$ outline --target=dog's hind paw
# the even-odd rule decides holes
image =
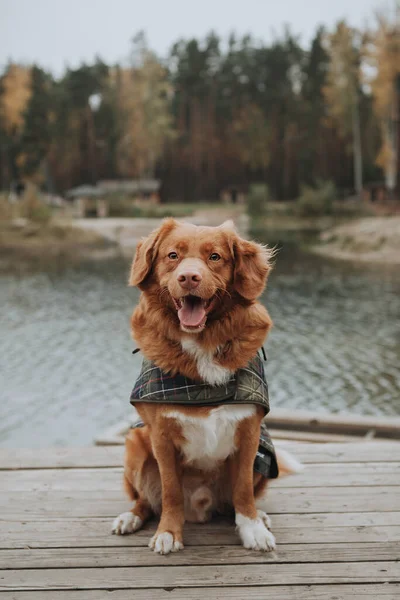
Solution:
[[[133,533],[139,529],[143,523],[142,519],[138,516],[129,511],[121,514],[114,520],[112,530],[113,534],[121,535]]]
[[[264,517],[260,515],[255,519],[251,519],[239,513],[236,516],[236,521],[237,529],[244,547],[250,549],[268,552],[274,550],[276,546],[275,537],[267,528]]]
[[[171,552],[176,552],[180,550],[184,547],[182,542],[175,538],[172,533],[168,532],[164,532],[162,533],[156,533],[151,539],[149,543],[149,547],[159,554],[168,554]]]

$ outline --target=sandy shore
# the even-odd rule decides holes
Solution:
[[[119,249],[117,245],[95,231],[78,229],[72,226],[69,222],[57,221],[45,224],[46,225],[30,222],[24,219],[18,219],[13,222],[0,223],[0,272],[28,271],[46,268],[50,265],[67,264],[73,264],[80,261],[84,258],[101,258],[119,254]]]
[[[371,217],[360,219],[334,227],[320,234],[320,245],[312,247],[313,252],[339,259],[391,264],[400,264],[400,216],[392,216],[388,217]]]
[[[76,219],[72,222],[73,226],[85,231],[96,233],[109,241],[117,244],[123,254],[130,255],[140,239],[146,236],[161,224],[162,219],[154,218],[115,218],[93,219],[85,218],[83,219]],[[198,225],[217,226],[229,219],[234,220],[236,227],[242,235],[246,235],[248,228],[248,216],[236,210],[232,209],[219,209],[214,211],[199,211],[192,216],[176,220],[183,222],[189,222]]]
[[[69,220],[63,219],[55,219],[45,224],[34,223],[25,219],[17,219],[0,222],[0,272],[19,271],[27,271],[44,268],[52,264],[56,266],[63,262],[70,264],[77,263],[85,259],[99,259],[119,256],[132,257],[138,241],[147,235],[161,224],[162,218],[112,218],[96,219],[86,218]],[[243,214],[243,207],[237,206],[219,207],[199,210],[193,216],[176,220],[189,222],[200,225],[217,225],[232,218],[241,234],[246,235],[248,227],[248,217]]]

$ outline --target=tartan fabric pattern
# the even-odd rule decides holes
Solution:
[[[166,403],[202,406],[208,406],[224,404],[254,404],[261,405],[267,415],[269,411],[268,387],[261,358],[258,353],[248,364],[245,368],[240,369],[223,385],[213,386],[207,383],[194,381],[180,374],[172,375],[164,372],[151,361],[144,358],[141,371],[131,394],[130,401],[132,405],[142,402],[166,404]],[[273,444],[264,422],[261,427],[259,447],[254,464],[254,470],[268,478],[276,478],[278,474],[278,467]],[[137,421],[132,427],[143,427],[143,421]]]
[[[151,361],[144,358],[141,371],[131,394],[130,400],[133,405],[139,402],[147,402],[181,404],[208,406],[224,403],[238,404],[243,403],[253,403],[263,406],[266,415],[269,411],[268,386],[265,377],[263,363],[258,353],[248,364],[245,368],[239,369],[225,384],[213,386],[207,383],[192,380],[180,374],[172,375],[164,372]]]
[[[278,478],[279,472],[278,466],[274,447],[265,422],[261,422],[261,429],[260,433],[259,446],[254,463],[254,470],[264,476],[270,479]]]

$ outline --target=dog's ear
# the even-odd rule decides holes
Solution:
[[[254,300],[260,296],[265,287],[269,273],[272,267],[271,261],[274,255],[274,250],[257,243],[248,241],[241,239],[238,235],[234,235],[231,239],[231,248],[234,260],[234,266],[233,285],[235,290],[244,298],[248,300]]]
[[[154,231],[146,238],[145,238],[138,243],[131,268],[129,280],[129,285],[141,287],[150,274],[161,242],[169,232],[170,232],[179,224],[172,218],[170,219],[166,219],[159,228]]]
[[[218,228],[229,233],[236,233],[236,229],[233,220],[230,219],[223,222]]]

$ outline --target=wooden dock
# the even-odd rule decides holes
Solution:
[[[124,537],[110,535],[113,517],[130,507],[121,490],[121,471],[123,448],[119,446],[44,450],[1,450],[0,456],[0,600],[141,600],[151,598],[165,600],[256,600],[269,598],[275,600],[394,600],[400,597],[400,444],[394,440],[325,444],[290,442],[286,444],[307,466],[303,473],[272,483],[269,494],[269,510],[279,547],[274,554],[264,554],[245,550],[240,545],[232,522],[220,518],[209,524],[185,526],[185,551],[167,556],[158,556],[146,547],[155,526],[154,521],[136,534]]]
[[[390,416],[368,416],[340,413],[336,414],[313,412],[301,410],[291,410],[274,407],[265,419],[269,431],[273,440],[300,441],[321,443],[336,442],[364,441],[375,439],[393,439],[400,440],[400,417]],[[96,438],[95,443],[99,445],[121,445],[125,443],[125,438],[132,424],[140,418],[135,408],[131,408],[130,419],[115,424]]]

